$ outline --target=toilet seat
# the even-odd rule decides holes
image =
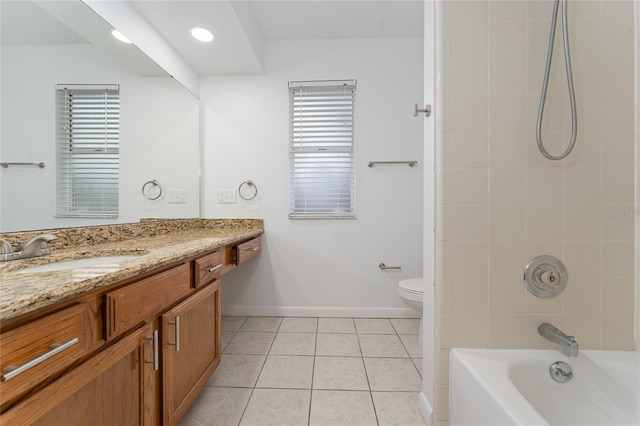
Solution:
[[[423,278],[412,278],[410,279],[403,280],[399,282],[399,290],[403,291],[403,292],[423,296]]]

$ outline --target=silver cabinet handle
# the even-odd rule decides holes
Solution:
[[[159,368],[159,361],[158,340],[159,342],[158,335],[158,330],[154,330],[153,332],[153,336],[151,337],[146,337],[146,340],[153,340],[153,359],[151,360],[147,360],[144,362],[148,363],[152,363],[154,367],[154,371],[157,371]]]
[[[50,350],[34,359],[20,366],[7,366],[2,369],[4,373],[1,378],[2,382],[7,381],[34,367],[59,353],[60,353],[79,342],[77,337],[63,344],[52,344],[49,346]]]
[[[254,252],[260,249],[258,248],[260,247],[254,247],[250,249],[250,250]]]
[[[207,272],[211,273],[215,271],[223,266],[223,264],[218,264],[218,265],[211,267],[207,269]]]
[[[170,342],[167,344],[171,345],[175,345],[177,353],[180,349],[180,317],[176,316],[174,321],[173,322],[169,322],[170,325],[175,325],[175,342]]]

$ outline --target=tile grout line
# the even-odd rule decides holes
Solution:
[[[317,349],[317,344],[319,325],[319,320],[320,319],[316,318],[316,329],[314,345],[314,350],[311,382],[309,394],[309,402],[307,420],[307,425],[311,425],[311,411],[313,400],[313,391],[315,376],[316,355]]]

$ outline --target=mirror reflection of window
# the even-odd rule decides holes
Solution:
[[[58,85],[56,95],[56,215],[60,217],[117,217],[119,210],[119,164],[120,112],[119,87],[116,83],[108,85]]]

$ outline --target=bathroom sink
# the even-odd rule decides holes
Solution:
[[[77,259],[50,263],[17,271],[17,273],[26,273],[49,272],[61,271],[82,268],[88,268],[116,264],[138,258],[140,256],[132,255],[121,255],[117,256],[107,256],[87,258]]]

